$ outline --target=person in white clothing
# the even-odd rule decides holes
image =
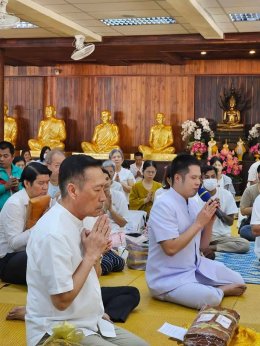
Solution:
[[[0,277],[4,282],[19,284],[26,284],[26,272],[27,258],[25,250],[30,235],[34,227],[27,229],[26,225],[27,217],[27,208],[30,198],[46,195],[48,190],[49,177],[51,173],[46,166],[36,162],[31,162],[23,171],[20,179],[24,187],[25,188],[14,194],[8,199],[0,213]]]
[[[129,194],[133,185],[134,185],[135,181],[135,179],[133,175],[130,170],[123,168],[122,165],[124,158],[123,152],[119,149],[115,149],[111,151],[109,155],[109,159],[113,161],[115,164],[115,174],[113,179],[121,184],[123,188],[127,201],[128,203],[129,199]]]
[[[260,196],[258,196],[255,200],[253,206],[251,220],[250,225],[251,223],[252,231],[253,235],[255,235],[255,245],[254,250],[257,257],[260,261]]]
[[[49,184],[48,193],[51,197],[53,199],[57,199],[59,196],[60,192],[58,182],[59,169],[61,164],[65,158],[64,154],[61,150],[57,149],[52,149],[54,150],[48,151],[48,152],[45,159],[47,167],[51,172],[50,180]]]
[[[231,227],[234,221],[234,216],[238,211],[233,195],[227,190],[218,186],[217,175],[217,169],[213,166],[206,166],[202,168],[202,181],[204,188],[210,193],[212,201],[216,199],[219,201],[219,207],[222,212],[222,221],[217,217],[214,222],[212,230],[212,236],[209,247],[214,251],[226,252],[241,253],[245,253],[249,251],[249,242],[245,239],[239,237],[235,237],[231,236]],[[198,201],[202,207],[205,203],[199,197]]]
[[[212,226],[215,219],[215,213],[218,206],[218,201],[207,202],[201,211],[197,202],[193,197],[197,194],[201,181],[201,171],[199,161],[192,155],[179,155],[172,161],[171,168],[172,186],[161,197],[156,199],[152,208],[148,224],[149,242],[149,250],[146,271],[146,280],[152,296],[159,300],[171,302],[198,309],[205,305],[217,306],[221,303],[223,296],[232,295],[238,296],[244,293],[246,287],[240,274],[227,268],[224,264],[201,256],[200,249],[208,247],[211,238]]]
[[[103,215],[103,204],[106,199],[104,192],[105,178],[98,161],[85,155],[72,155],[64,160],[60,167],[59,180],[61,199],[38,221],[27,245],[28,260],[27,265],[27,280],[28,290],[26,312],[26,333],[28,346],[43,345],[52,333],[52,328],[65,321],[72,324],[83,332],[84,337],[80,344],[89,346],[100,345],[121,345],[144,346],[148,344],[138,337],[114,325],[105,318],[98,276],[100,269],[100,259],[102,254],[110,248],[111,244],[109,239],[110,233],[109,221],[107,215]],[[82,221],[86,216],[100,216],[91,231],[84,229]]]
[[[260,161],[257,161],[253,163],[250,167],[248,171],[248,186],[255,184],[258,182],[258,176],[257,169],[260,164]]]
[[[228,175],[224,174],[223,175],[223,170],[224,166],[223,165],[223,160],[219,157],[217,156],[213,156],[210,160],[210,165],[215,167],[217,170],[217,176],[218,186],[227,190],[231,192],[233,196],[235,196],[236,192],[232,182],[232,180]]]
[[[130,170],[132,173],[136,181],[137,182],[142,180],[143,178],[143,153],[138,151],[134,154],[134,158],[135,162],[134,163],[130,165]]]
[[[115,191],[119,191],[123,193],[124,193],[124,191],[122,185],[118,182],[114,180],[113,179],[115,175],[115,163],[111,160],[107,160],[102,163],[102,167],[108,172],[112,181],[110,188],[110,189]]]

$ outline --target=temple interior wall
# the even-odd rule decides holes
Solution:
[[[175,141],[176,152],[183,150],[183,143],[180,136],[181,124],[188,119],[192,120],[197,117],[206,117],[219,122],[223,116],[218,104],[219,94],[224,87],[228,88],[232,80],[235,87],[241,87],[251,99],[251,107],[245,114],[245,124],[253,124],[260,121],[260,97],[260,60],[240,60],[206,61],[186,61],[185,65],[174,66],[159,64],[146,64],[131,66],[111,66],[78,64],[60,65],[53,67],[5,67],[5,101],[9,106],[9,113],[17,117],[19,128],[17,149],[26,148],[28,139],[36,137],[40,120],[42,120],[44,107],[51,104],[57,108],[57,117],[65,120],[67,130],[66,151],[81,151],[80,142],[85,141],[90,141],[95,126],[100,123],[100,112],[106,108],[112,112],[112,120],[119,125],[121,138],[120,145],[124,152],[130,153],[136,151],[139,144],[144,144],[148,143],[150,127],[154,124],[154,120],[156,112],[163,112],[166,116],[165,124],[172,124]],[[55,74],[55,70],[59,72],[59,76]]]

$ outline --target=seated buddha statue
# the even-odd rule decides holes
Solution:
[[[150,130],[149,142],[150,146],[140,145],[138,149],[143,153],[146,154],[160,153],[171,154],[175,152],[175,148],[172,145],[174,140],[173,139],[172,127],[170,126],[164,125],[165,115],[162,113],[157,113],[156,116],[156,123],[158,124],[153,125]]]
[[[40,122],[37,139],[29,139],[28,144],[31,150],[39,151],[45,146],[49,146],[51,149],[56,148],[63,150],[65,146],[63,142],[64,142],[66,138],[66,134],[65,123],[64,121],[55,117],[56,113],[55,107],[51,105],[45,107],[45,119]]]
[[[95,127],[93,136],[91,142],[82,142],[81,144],[82,150],[86,153],[108,153],[114,149],[120,149],[119,145],[119,129],[117,125],[111,122],[111,113],[107,110],[103,110],[101,113],[101,117],[102,123]]]
[[[236,110],[236,100],[233,94],[230,98],[229,101],[229,109],[224,112],[223,119],[223,123],[219,124],[218,123],[218,127],[230,128],[239,127],[243,128],[243,124],[240,122],[241,120],[240,112],[237,108]]]
[[[12,143],[14,146],[15,148],[17,138],[18,128],[16,119],[15,119],[12,117],[8,116],[8,107],[5,103],[4,108],[4,140]]]

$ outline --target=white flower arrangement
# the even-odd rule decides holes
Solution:
[[[250,141],[250,140],[260,137],[260,124],[258,123],[254,125],[249,132],[248,140]]]
[[[202,138],[203,133],[207,132],[208,133],[210,138],[214,138],[214,133],[211,129],[209,125],[209,121],[205,118],[198,118],[195,122],[191,120],[186,120],[182,125],[182,131],[181,133],[183,142],[184,141],[188,139],[190,140],[188,141],[194,141],[192,140],[200,141]]]

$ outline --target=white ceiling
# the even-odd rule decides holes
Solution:
[[[13,38],[70,37],[80,33],[86,36],[87,41],[101,41],[104,36],[156,35],[179,34],[187,34],[200,33],[204,38],[208,39],[212,38],[219,39],[223,38],[224,33],[260,32],[260,21],[256,22],[248,22],[232,23],[228,15],[230,13],[247,13],[256,12],[260,13],[260,0],[254,0],[135,0],[33,0],[9,0],[7,11],[14,13],[23,20],[28,21],[39,26],[39,28],[33,29],[22,29],[0,30],[0,38]],[[120,18],[129,16],[141,17],[164,16],[172,16],[176,19],[177,23],[172,25],[152,25],[112,27],[107,26],[100,21],[100,19],[109,18]]]

